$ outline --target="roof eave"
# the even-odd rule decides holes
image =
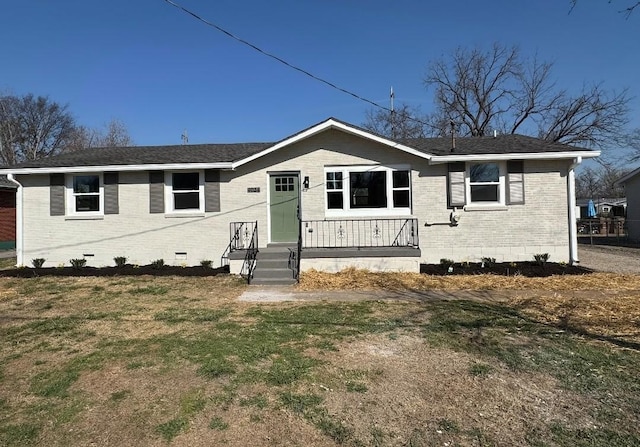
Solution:
[[[118,165],[101,165],[79,166],[45,167],[11,168],[0,169],[0,174],[12,174],[16,175],[35,174],[70,173],[87,172],[119,172],[140,171],[163,170],[207,169],[233,169],[233,162],[220,162],[218,163],[176,163],[154,164]]]
[[[440,164],[452,162],[487,161],[516,160],[546,160],[573,159],[578,157],[587,158],[594,158],[600,156],[601,151],[587,151],[546,152],[532,153],[517,153],[487,154],[456,154],[441,156],[432,156],[430,160],[430,164]]]

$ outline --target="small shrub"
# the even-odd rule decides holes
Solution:
[[[155,269],[161,269],[165,264],[164,260],[162,259],[159,259],[152,261],[151,266]]]
[[[127,261],[127,258],[123,256],[116,256],[118,257],[114,257],[113,259],[117,267],[121,268],[125,266]]]
[[[70,262],[71,266],[75,269],[77,270],[81,269],[86,266],[86,259],[82,258],[78,258],[74,259],[71,259]]]
[[[200,263],[201,267],[208,269],[212,268],[212,260],[202,260]]]
[[[44,259],[46,258],[36,258],[31,260],[31,262],[34,268],[42,268],[46,260]]]
[[[440,264],[444,266],[450,266],[454,264],[454,261],[450,259],[445,258],[441,258],[440,260]]]
[[[482,256],[481,261],[485,266],[490,267],[495,265],[496,263],[496,258],[488,257],[483,257]]]
[[[534,260],[535,264],[542,266],[544,266],[547,262],[551,256],[547,253],[542,253],[540,254],[535,254],[534,256]]]

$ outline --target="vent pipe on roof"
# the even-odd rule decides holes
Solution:
[[[454,152],[456,147],[455,134],[455,123],[452,119],[450,122],[451,130],[452,144],[451,148],[451,152]]]
[[[495,128],[493,131],[493,137],[496,138],[497,136],[497,131]]]

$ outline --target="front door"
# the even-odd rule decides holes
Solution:
[[[299,176],[296,174],[279,174],[270,176],[270,212],[271,234],[271,242],[295,242],[298,238],[298,218],[297,214],[299,199]]]

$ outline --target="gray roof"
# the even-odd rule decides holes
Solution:
[[[208,163],[231,162],[245,158],[270,147],[273,143],[242,143],[238,144],[208,144],[186,145],[156,146],[142,146],[86,149],[28,162],[21,163],[15,166],[21,168],[34,168],[84,166],[137,165],[152,164],[191,163]]]
[[[241,160],[261,152],[278,143],[258,143],[210,144],[159,146],[142,146],[88,149],[67,153],[56,156],[17,164],[14,168],[55,168],[93,166],[117,166],[154,164],[227,163]],[[409,139],[399,140],[397,142],[426,154],[438,156],[443,155],[517,154],[585,151],[586,149],[550,142],[527,136],[509,134],[505,135],[477,137],[460,137],[455,140],[455,150],[451,151],[452,143],[451,137]],[[330,120],[337,121],[347,126],[370,133],[370,131],[333,118],[329,119],[301,131],[282,140],[285,141]]]
[[[528,136],[513,134],[503,134],[505,135],[473,137],[455,137],[455,150],[452,150],[452,137],[407,139],[400,141],[404,144],[423,152],[438,156],[449,155],[507,154],[542,153],[583,151],[587,149],[567,145],[561,143],[551,142]]]

